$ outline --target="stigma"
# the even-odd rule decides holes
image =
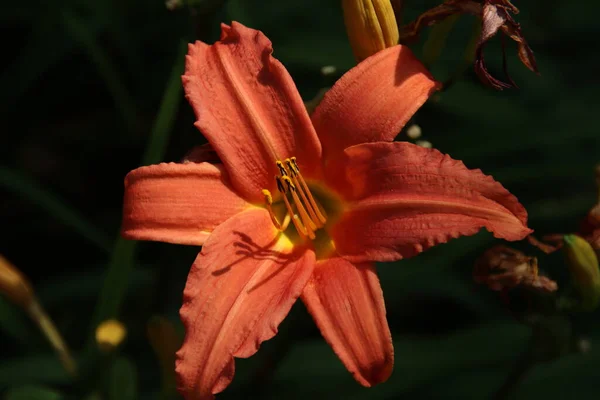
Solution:
[[[285,205],[286,213],[281,223],[272,209],[273,197],[270,191],[266,189],[261,190],[264,196],[266,207],[269,212],[272,221],[275,227],[282,232],[286,230],[291,222],[302,239],[307,239],[314,240],[316,231],[324,226],[327,220],[326,214],[322,207],[315,199],[301,174],[295,156],[282,161],[280,160],[276,161],[276,165],[279,172],[275,177],[278,190]]]

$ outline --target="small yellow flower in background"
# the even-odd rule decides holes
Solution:
[[[588,241],[577,235],[570,234],[564,236],[564,250],[575,288],[580,296],[581,304],[581,308],[586,311],[590,311],[596,308],[600,302],[600,273],[598,259],[594,250]]]
[[[53,322],[37,299],[33,289],[28,279],[12,264],[0,254],[0,293],[28,313],[30,317],[38,326],[53,347],[66,371],[74,377],[77,373],[77,367],[63,338]]]
[[[101,351],[110,352],[116,349],[124,340],[127,335],[127,331],[124,325],[119,320],[111,319],[102,322],[96,329],[95,335],[97,344]]]
[[[390,0],[342,0],[344,19],[350,43],[357,61],[361,61],[374,54],[380,51],[398,44],[399,36],[398,28],[392,5]]]

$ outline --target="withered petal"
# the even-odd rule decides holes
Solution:
[[[522,34],[520,26],[513,18],[511,14],[518,14],[519,10],[508,0],[485,0],[483,3],[471,0],[448,0],[442,4],[432,8],[423,13],[413,22],[401,28],[400,33],[400,43],[411,43],[415,41],[422,29],[440,22],[450,16],[458,14],[472,14],[482,19],[482,29],[476,50],[476,55],[474,68],[476,73],[482,82],[498,90],[509,88],[516,86],[506,71],[506,60],[505,55],[503,64],[507,82],[502,81],[492,76],[488,71],[483,55],[483,50],[485,43],[500,30],[507,36],[517,43],[519,58],[524,65],[533,72],[538,73],[537,64],[533,52]]]
[[[481,5],[475,1],[469,0],[449,0],[444,3],[430,9],[421,14],[415,21],[400,28],[400,44],[408,44],[417,40],[418,36],[422,29],[436,24],[453,15],[464,13],[467,13],[475,15],[480,15],[481,11]]]
[[[484,57],[483,52],[484,45],[480,44],[476,51],[476,54],[474,66],[474,70],[481,82],[497,90],[501,90],[511,88],[515,85],[501,81],[490,74],[487,68]],[[513,80],[508,77],[512,81]]]
[[[521,32],[520,25],[510,18],[506,24],[501,27],[502,31],[510,38],[517,43],[518,49],[518,54],[519,58],[524,65],[530,70],[535,73],[539,73],[536,60],[534,54],[532,50],[529,46]]]

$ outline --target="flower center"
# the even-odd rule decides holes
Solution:
[[[276,161],[277,168],[279,169],[279,175],[275,176],[278,189],[285,205],[285,215],[281,223],[273,210],[273,198],[270,191],[266,189],[262,190],[265,200],[266,205],[274,225],[283,233],[288,227],[291,220],[299,236],[304,240],[308,239],[313,240],[316,238],[315,232],[324,226],[327,221],[327,215],[324,209],[315,199],[301,174],[295,156],[281,161]]]

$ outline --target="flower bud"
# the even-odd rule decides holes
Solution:
[[[0,254],[0,292],[13,302],[24,310],[39,327],[55,350],[66,371],[75,376],[77,372],[77,366],[64,340],[51,319],[36,298],[33,288],[28,280],[18,269],[2,256]]]
[[[26,309],[33,300],[34,299],[33,290],[29,282],[21,272],[7,260],[4,257],[0,255],[0,292],[13,302],[18,305]]]
[[[588,311],[596,308],[600,300],[600,270],[597,256],[590,243],[581,237],[573,234],[564,235],[564,250],[575,288],[580,296],[581,308]]]
[[[344,19],[350,43],[356,58],[359,62],[380,51],[398,44],[399,36],[398,28],[392,5],[390,0],[342,0]]]

